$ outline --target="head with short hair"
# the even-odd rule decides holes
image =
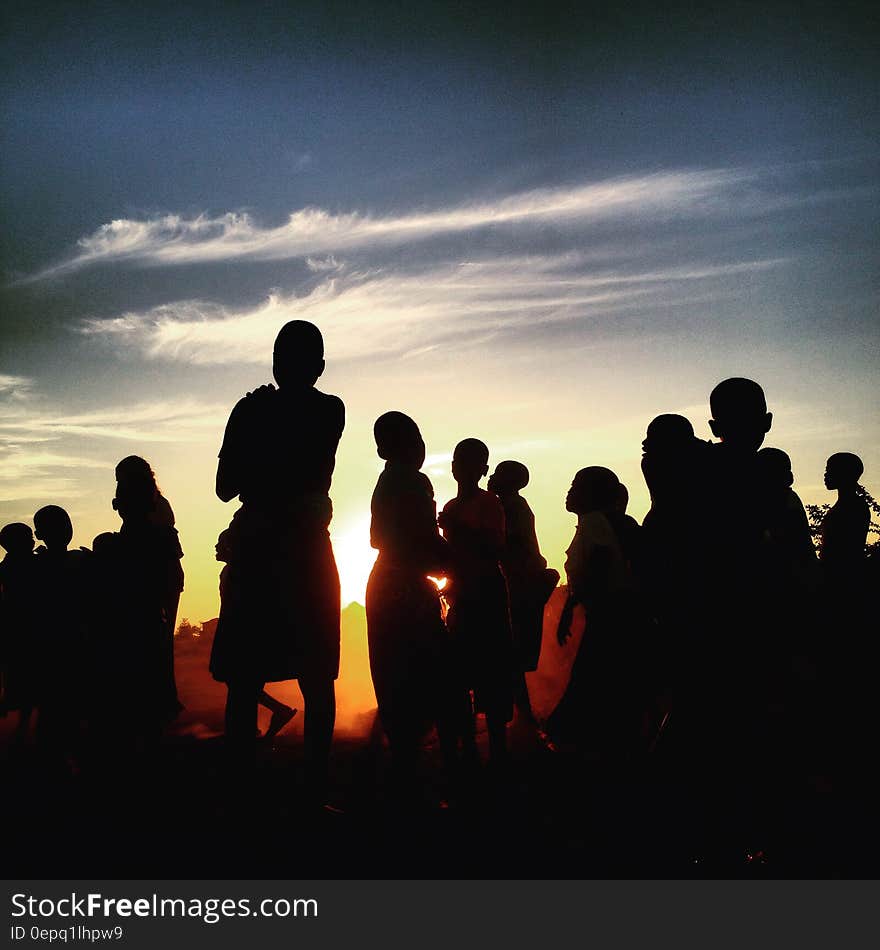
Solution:
[[[0,546],[12,556],[29,554],[33,551],[35,544],[34,536],[31,528],[25,523],[8,523],[0,529]]]
[[[380,416],[374,424],[374,435],[379,457],[387,461],[409,464],[421,469],[425,456],[425,445],[418,426],[412,418],[400,411],[389,411]]]
[[[93,539],[92,546],[92,551],[94,555],[101,556],[109,554],[113,551],[117,537],[116,533],[110,532],[102,532]]]
[[[231,533],[229,528],[225,528],[219,535],[215,547],[215,560],[222,562],[229,562],[231,554]]]
[[[48,505],[38,510],[34,516],[34,532],[37,538],[45,543],[49,550],[66,550],[73,537],[73,526],[68,513],[58,505]]]
[[[687,445],[695,439],[694,429],[690,421],[686,417],[676,414],[661,414],[654,418],[648,425],[642,447],[645,452],[660,452],[673,451]]]
[[[830,490],[853,488],[857,485],[864,472],[864,466],[859,456],[848,452],[834,453],[827,461],[824,479],[826,487]]]
[[[566,498],[566,510],[578,514],[585,514],[592,511],[602,510],[609,511],[619,507],[621,484],[615,472],[600,466],[591,466],[577,471]]]
[[[482,477],[486,475],[488,471],[489,450],[485,443],[475,438],[467,438],[458,443],[455,448],[452,461],[452,475],[460,485],[477,485]]]
[[[497,495],[505,495],[520,491],[528,485],[530,477],[529,469],[521,462],[510,460],[505,460],[497,464],[493,473],[490,477],[486,488]]]
[[[759,476],[763,484],[771,489],[788,488],[793,484],[794,479],[790,457],[781,449],[769,447],[765,447],[758,452],[756,458],[758,465]]]
[[[287,323],[281,328],[275,340],[273,352],[273,375],[280,388],[296,388],[313,386],[325,369],[323,336],[318,327],[307,321],[295,320]]]
[[[754,381],[744,378],[729,378],[718,384],[710,394],[710,406],[713,418],[708,422],[713,434],[730,447],[747,452],[757,452],[772,424],[772,414],[767,411],[766,399],[762,387]]]

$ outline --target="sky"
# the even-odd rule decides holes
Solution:
[[[235,512],[213,495],[216,458],[228,412],[243,393],[270,380],[272,339],[287,319],[312,319],[325,335],[327,368],[319,387],[343,397],[348,413],[333,483],[333,535],[346,601],[361,600],[370,563],[368,502],[381,466],[371,435],[374,418],[391,408],[406,411],[420,424],[429,451],[426,467],[441,505],[455,493],[448,466],[455,442],[474,435],[489,444],[492,465],[508,457],[527,463],[541,546],[550,564],[560,568],[575,525],[563,502],[574,472],[593,463],[611,467],[630,488],[630,512],[640,519],[650,504],[638,464],[645,427],[660,412],[683,412],[708,439],[708,392],[722,378],[747,375],[763,384],[775,422],[765,444],[787,449],[804,502],[831,502],[821,477],[828,454],[846,450],[863,456],[868,490],[880,494],[880,446],[877,405],[880,124],[877,15],[850,4],[728,5],[697,11],[671,5],[368,4],[47,4],[3,4],[0,135],[0,522],[27,521],[45,503],[63,504],[73,516],[77,546],[119,525],[111,506],[114,463],[130,453],[148,458],[177,515],[187,577],[180,613],[198,622],[218,613],[215,538]]]

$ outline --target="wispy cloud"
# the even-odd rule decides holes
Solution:
[[[763,260],[651,270],[583,270],[589,259],[576,253],[556,256],[512,257],[445,265],[417,273],[355,272],[328,277],[304,297],[273,292],[256,307],[234,310],[214,302],[182,301],[106,320],[87,320],[82,331],[118,341],[127,348],[138,345],[148,356],[194,363],[264,362],[279,327],[289,319],[309,319],[321,327],[330,350],[338,360],[414,354],[441,345],[549,323],[591,319],[636,307],[655,309],[698,294],[722,295],[726,281],[781,265],[781,260]]]
[[[240,259],[275,260],[322,255],[348,250],[421,241],[435,237],[486,228],[584,224],[616,217],[644,219],[705,214],[749,213],[768,209],[768,195],[762,194],[757,173],[739,168],[663,172],[571,186],[535,189],[492,200],[394,215],[378,215],[357,212],[337,213],[307,206],[290,214],[286,222],[276,227],[263,227],[246,212],[231,212],[216,216],[203,214],[190,218],[175,214],[143,219],[122,218],[111,221],[79,240],[77,252],[68,260],[42,271],[34,279],[56,275],[103,261],[125,260],[167,265]]]
[[[23,399],[30,395],[33,385],[33,380],[27,377],[5,374],[0,373],[0,398]]]
[[[5,444],[0,443],[0,502],[56,500],[60,498],[78,497],[82,492],[80,480],[75,473],[79,470],[109,469],[110,464],[76,455],[31,448],[27,445]]]
[[[190,399],[162,401],[69,413],[49,409],[41,411],[25,410],[8,404],[0,407],[0,441],[8,446],[72,436],[144,442],[202,442],[216,439],[218,428],[222,430],[228,408],[200,403]],[[36,453],[33,457],[46,457]]]

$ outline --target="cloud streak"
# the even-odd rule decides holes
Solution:
[[[41,411],[25,410],[7,404],[0,408],[0,438],[7,448],[33,442],[48,441],[70,436],[143,442],[207,442],[216,439],[218,428],[222,431],[228,407],[208,405],[189,399],[182,399],[68,413],[48,410]]]
[[[174,213],[146,219],[119,218],[79,239],[76,253],[69,259],[45,270],[32,279],[56,276],[101,262],[126,261],[157,265],[174,265],[249,259],[267,261],[311,257],[379,246],[396,245],[482,229],[583,225],[615,218],[639,220],[712,214],[749,213],[769,209],[768,195],[761,193],[759,175],[739,168],[664,172],[572,186],[535,189],[496,199],[418,212],[382,216],[360,212],[339,213],[308,207],[295,211],[278,227],[263,227],[245,212],[186,217]]]
[[[584,255],[570,254],[557,256],[512,257],[439,266],[423,272],[402,274],[382,271],[337,274],[322,281],[303,297],[274,291],[257,306],[238,310],[205,301],[180,301],[106,320],[86,320],[82,332],[117,342],[126,349],[137,345],[148,357],[202,364],[263,363],[281,324],[292,319],[308,319],[321,327],[329,350],[337,360],[414,355],[439,346],[452,345],[509,332],[529,331],[537,326],[589,320],[635,308],[653,310],[699,299],[715,299],[728,293],[730,283],[757,272],[780,266],[784,261],[775,259],[639,271],[607,270],[584,272]]]

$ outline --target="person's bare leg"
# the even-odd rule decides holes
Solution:
[[[503,719],[487,714],[487,727],[489,740],[490,760],[494,765],[503,765],[507,760],[507,723]]]
[[[526,678],[524,672],[516,672],[514,680],[514,703],[517,710],[526,722],[533,724],[536,722],[534,714],[531,705]]]
[[[298,710],[273,697],[263,689],[258,698],[258,704],[270,710],[272,714],[269,726],[265,734],[265,738],[272,739],[289,723],[296,714]]]
[[[232,681],[227,684],[227,698],[225,712],[225,730],[227,749],[237,755],[246,756],[253,753],[257,724],[257,700],[262,688],[262,684],[248,681]]]

